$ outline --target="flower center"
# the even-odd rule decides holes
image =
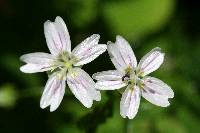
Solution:
[[[58,56],[54,62],[54,66],[56,66],[51,70],[54,71],[63,71],[64,73],[68,71],[72,68],[74,63],[76,62],[76,58],[72,55],[70,53],[64,52],[62,53]]]
[[[136,85],[140,87],[141,89],[142,87],[141,86],[143,85],[142,80],[143,77],[140,76],[137,71],[130,67],[129,67],[125,70],[125,74],[122,78],[122,81],[129,85],[134,85],[132,86]],[[133,88],[135,87],[130,87]]]

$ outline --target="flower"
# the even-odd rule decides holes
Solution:
[[[86,39],[77,46],[71,52],[71,43],[69,34],[66,25],[61,17],[56,17],[55,22],[47,21],[44,24],[44,32],[46,39],[47,45],[49,49],[51,54],[39,52],[34,53],[26,54],[20,57],[21,60],[26,63],[28,63],[21,67],[20,70],[25,73],[34,73],[39,72],[50,71],[53,73],[50,75],[41,98],[40,105],[41,108],[45,108],[50,105],[50,110],[51,112],[57,109],[61,102],[63,98],[65,92],[66,80],[70,89],[75,96],[85,107],[89,108],[93,105],[93,100],[100,101],[101,97],[100,92],[94,88],[95,83],[91,77],[83,70],[79,67],[92,61],[96,58],[101,54],[106,51],[107,47],[105,44],[98,44],[100,36],[98,34],[94,34]]]
[[[145,55],[141,60],[137,66],[137,61],[135,56],[129,44],[125,39],[120,36],[116,36],[116,43],[108,42],[108,52],[110,56],[112,62],[117,70],[112,70],[100,72],[93,74],[93,78],[97,80],[95,87],[100,90],[112,90],[119,89],[123,87],[128,86],[123,93],[120,103],[120,113],[123,118],[129,117],[129,119],[133,119],[137,113],[139,107],[141,95],[147,100],[152,103],[158,106],[166,107],[170,104],[167,98],[173,98],[174,94],[173,90],[166,84],[162,81],[156,78],[147,76],[150,73],[158,69],[163,62],[164,58],[164,54],[162,53],[160,48],[155,48]]]

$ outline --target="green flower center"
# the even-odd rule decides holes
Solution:
[[[73,68],[73,63],[74,65],[77,61],[77,60],[74,56],[69,53],[65,52],[62,53],[56,58],[52,64],[53,64],[52,67],[50,74],[56,72],[60,73],[60,75],[64,75],[67,73],[65,72],[71,71],[69,70]]]
[[[63,52],[63,53],[59,55],[57,61],[58,59],[58,65],[59,63],[60,67],[67,70],[72,68],[74,63],[77,61],[75,57],[72,55],[66,52]]]
[[[136,85],[140,87],[138,88],[143,88],[143,84],[142,80],[143,76],[136,70],[138,69],[134,69],[130,67],[129,67],[125,69],[125,74],[122,78],[122,81],[129,85],[134,86]],[[133,88],[135,87],[130,87]]]

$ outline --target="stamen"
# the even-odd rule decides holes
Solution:
[[[130,79],[130,75],[129,74],[125,74],[122,78],[122,81],[126,81]]]

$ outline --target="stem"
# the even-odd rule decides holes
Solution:
[[[124,129],[124,133],[133,133],[133,125],[131,121],[132,120],[126,119],[125,118]]]

